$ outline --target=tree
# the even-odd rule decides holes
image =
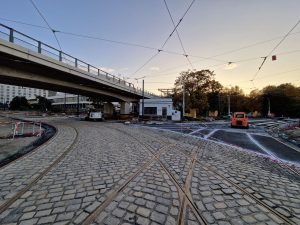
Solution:
[[[38,104],[38,109],[42,111],[46,112],[50,110],[51,110],[52,106],[52,101],[42,96],[36,96],[36,98],[38,101],[37,106]]]
[[[262,111],[264,115],[267,115],[268,109],[268,101],[270,101],[271,108],[271,112],[275,114],[277,116],[290,116],[295,117],[300,116],[299,107],[300,109],[300,88],[295,87],[291,84],[285,83],[287,84],[282,84],[278,86],[268,86],[262,89],[261,93]]]
[[[223,87],[219,82],[215,80],[211,80],[210,82],[210,86],[209,91],[207,94],[209,109],[210,110],[214,110],[212,111],[218,110],[219,114],[220,114],[221,109],[220,100],[220,94],[223,88]]]
[[[247,99],[247,107],[250,112],[256,112],[254,111],[261,112],[262,112],[262,106],[261,95],[261,91],[260,91],[257,89],[253,90],[252,90],[249,95]]]
[[[228,102],[230,98],[230,110],[231,112],[240,111],[245,111],[245,112],[249,111],[248,106],[248,99],[243,92],[243,90],[239,87],[237,86],[233,86],[235,87],[228,88],[224,88],[220,93],[220,106],[221,112],[227,112],[224,114],[227,114],[228,110]]]
[[[22,96],[17,96],[15,97],[14,97],[10,103],[10,110],[27,110],[31,107],[30,106],[26,98]]]
[[[218,92],[222,87],[220,83],[214,80],[214,72],[209,70],[205,70],[197,71],[193,72],[189,70],[181,73],[179,77],[175,80],[174,97],[174,101],[175,105],[180,106],[182,101],[183,91],[182,86],[184,83],[185,92],[186,109],[195,108],[199,113],[204,112],[209,109],[208,93],[214,92]]]

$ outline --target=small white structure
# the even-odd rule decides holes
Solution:
[[[172,110],[172,121],[180,121],[181,119],[181,112],[177,110]]]
[[[169,119],[171,120],[172,118],[173,117],[177,119],[178,115],[178,111],[177,110],[175,114],[175,110],[173,110],[173,102],[171,98],[155,98],[151,99],[144,99],[144,116],[149,117],[157,117]],[[142,100],[140,100],[139,109],[139,115],[142,116]],[[179,116],[180,118],[180,113]]]

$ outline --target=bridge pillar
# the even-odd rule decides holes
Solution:
[[[114,105],[110,102],[106,102],[105,101],[103,110],[104,118],[107,119],[111,119],[113,117],[114,111]]]
[[[131,110],[131,107],[129,102],[121,102],[120,110],[120,114],[122,115],[126,115],[130,114]]]

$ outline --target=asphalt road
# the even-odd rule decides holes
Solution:
[[[261,154],[268,155],[273,158],[279,160],[300,165],[300,151],[298,147],[287,144],[274,138],[265,131],[271,127],[282,126],[287,122],[283,121],[279,121],[267,119],[265,120],[250,120],[250,128],[248,129],[230,128],[228,121],[215,122],[199,123],[158,123],[146,124],[145,126],[182,133],[192,135],[201,138],[212,140],[219,142],[224,143],[238,147],[248,151],[252,151]]]

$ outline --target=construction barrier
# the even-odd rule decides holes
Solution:
[[[41,136],[42,134],[42,123],[40,122],[28,122],[18,121],[12,124],[12,139],[16,138],[14,137],[17,136]]]

